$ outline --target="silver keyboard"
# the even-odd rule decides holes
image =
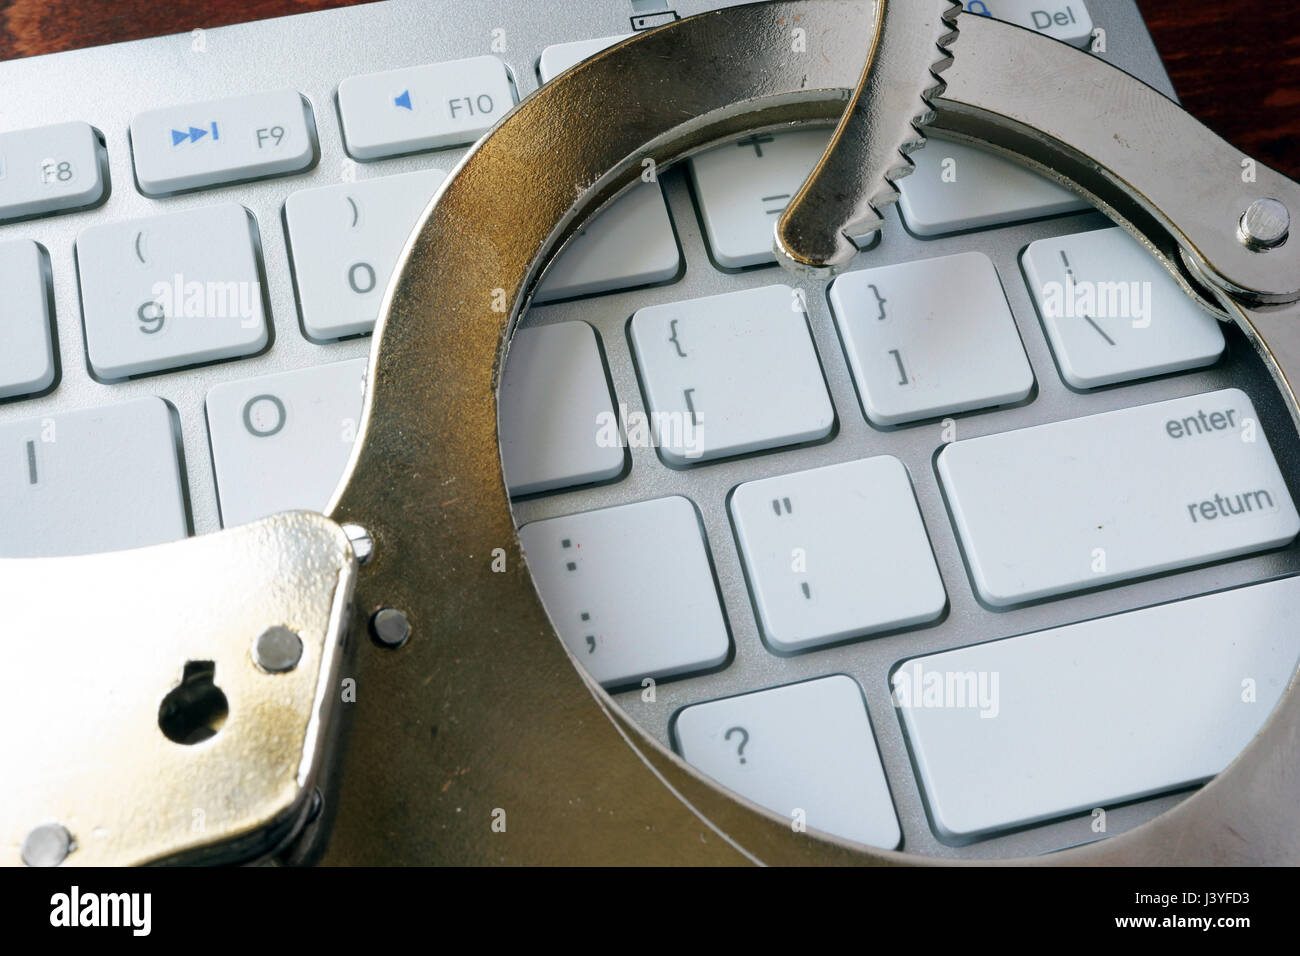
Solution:
[[[530,565],[560,635],[633,720],[715,778],[799,825],[939,857],[991,858],[1048,852],[1122,832],[1171,806],[1228,762],[1262,723],[1297,664],[1297,446],[1294,430],[1262,365],[1239,334],[1192,308],[1132,241],[1058,187],[966,146],[934,139],[850,272],[830,284],[795,284],[770,262],[770,226],[825,143],[824,129],[749,136],[697,157],[624,195],[552,264],[512,352],[502,392],[503,460]],[[703,0],[560,3],[392,1],[0,64],[0,549],[3,556],[85,553],[164,541],[327,502],[356,434],[370,330],[393,264],[420,210],[465,149],[521,96],[619,36],[723,4]],[[1133,2],[987,0],[968,5],[1084,46],[1173,95]]]

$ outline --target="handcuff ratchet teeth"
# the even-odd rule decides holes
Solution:
[[[5,783],[0,784],[0,844],[6,864],[109,864],[274,859],[340,862],[922,863],[922,858],[805,832],[704,778],[630,722],[576,664],[547,619],[519,549],[501,469],[495,396],[511,336],[545,267],[588,220],[638,181],[648,159],[660,168],[741,134],[810,124],[837,125],[829,149],[781,219],[773,238],[779,256],[804,273],[838,269],[855,251],[846,236],[871,227],[925,127],[992,149],[1066,185],[1130,231],[1203,306],[1238,324],[1263,355],[1295,422],[1300,371],[1300,241],[1288,240],[1289,216],[1300,209],[1300,185],[1239,153],[1159,93],[1088,53],[937,0],[779,0],[718,10],[649,31],[604,50],[525,99],[468,153],[419,220],[385,297],[371,356],[361,435],[326,517],[296,512],[175,544],[93,557],[0,561],[0,590],[19,677],[0,698]],[[1294,681],[1257,737],[1222,774],[1170,810],[1122,835],[1036,860],[1062,863],[1296,863],[1300,858],[1300,699]]]

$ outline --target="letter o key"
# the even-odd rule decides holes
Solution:
[[[269,394],[261,394],[249,399],[244,405],[242,414],[243,422],[248,432],[252,435],[259,438],[270,437],[278,433],[284,428],[287,418],[287,411],[282,401],[276,396]],[[275,410],[274,424],[268,428],[260,427],[261,421],[254,423],[254,409],[260,403],[269,403]]]

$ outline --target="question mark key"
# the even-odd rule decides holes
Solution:
[[[723,785],[792,823],[877,847],[893,849],[901,843],[901,832],[859,684],[847,675],[834,675],[687,706],[679,712],[671,730],[675,749],[688,763]]]

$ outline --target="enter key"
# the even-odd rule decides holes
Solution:
[[[977,593],[989,605],[1007,606],[1284,546],[1300,534],[1300,519],[1249,397],[1237,388],[952,443],[938,455],[937,467]]]

